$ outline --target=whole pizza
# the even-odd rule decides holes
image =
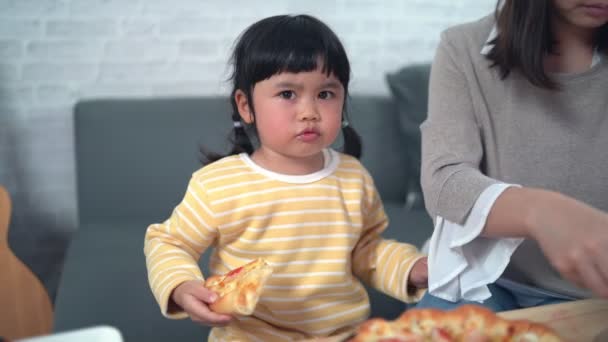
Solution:
[[[398,318],[392,321],[379,318],[370,319],[362,324],[350,342],[424,342],[428,341],[445,342],[459,341],[476,342],[510,341],[519,342],[554,342],[563,340],[552,330],[538,323],[522,320],[509,320],[501,318],[486,308],[474,305],[464,305],[454,310],[448,311],[443,311],[435,309],[412,309],[405,312]]]

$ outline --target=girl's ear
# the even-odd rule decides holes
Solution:
[[[246,94],[242,90],[238,89],[235,93],[234,98],[239,114],[242,119],[245,123],[250,124],[254,122],[254,117]]]

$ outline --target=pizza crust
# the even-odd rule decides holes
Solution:
[[[219,298],[213,303],[208,306],[214,312],[231,315],[251,315],[255,309],[261,295],[263,288],[273,271],[271,266],[264,259],[255,259],[249,263],[233,270],[223,275],[218,275],[210,277],[205,281],[205,286],[209,289],[217,293]]]

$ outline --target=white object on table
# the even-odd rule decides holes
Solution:
[[[91,342],[124,342],[121,334],[116,328],[109,326],[94,326],[85,328],[56,333],[49,335],[40,336],[16,340],[15,342],[80,342],[84,341]]]

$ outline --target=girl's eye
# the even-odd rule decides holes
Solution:
[[[329,99],[334,97],[334,93],[330,91],[324,91],[320,92],[319,95],[318,95],[320,99]]]
[[[294,96],[295,95],[293,91],[285,90],[287,91],[281,91],[279,94],[280,97],[284,99],[292,99]]]

